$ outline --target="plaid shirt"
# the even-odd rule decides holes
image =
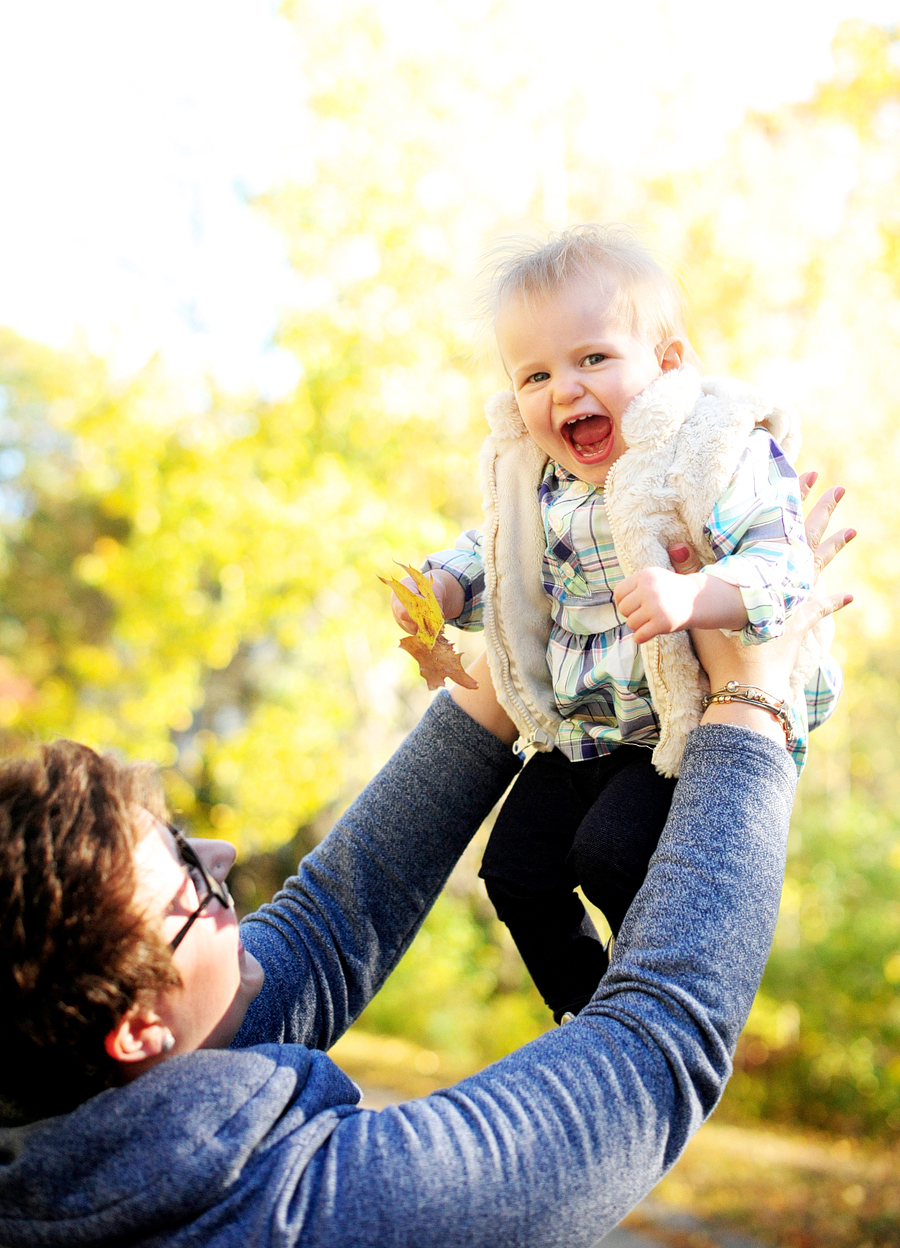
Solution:
[[[602,490],[581,481],[550,460],[538,492],[547,543],[543,564],[543,586],[551,600],[552,624],[547,656],[558,710],[563,720],[555,744],[571,759],[578,761],[603,755],[620,743],[654,746],[658,740],[658,721],[652,706],[639,648],[613,603],[613,589],[625,577],[615,555]],[[813,558],[805,539],[797,475],[765,429],[753,430],[730,484],[715,506],[705,527],[717,561],[702,570],[739,587],[749,617],[742,636],[748,645],[781,635],[786,618],[804,602],[811,589]],[[423,569],[443,568],[454,574],[465,591],[465,607],[453,624],[460,628],[481,629],[485,583],[480,533],[468,531],[454,548],[428,556]],[[806,691],[806,704],[793,711],[796,739],[790,750],[799,771],[806,759],[808,731],[830,716],[841,688],[841,671],[829,656]]]

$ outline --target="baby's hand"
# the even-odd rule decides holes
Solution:
[[[681,576],[667,569],[653,567],[644,569],[625,578],[614,590],[614,600],[627,625],[634,631],[636,641],[641,644],[660,634],[667,634],[686,627],[691,615],[696,595],[695,579],[705,580],[704,576]]]
[[[456,619],[462,611],[465,604],[465,596],[461,585],[452,575],[441,568],[429,573],[433,590],[445,620]],[[414,635],[418,629],[409,614],[396,594],[392,594],[391,606],[394,617],[399,626],[409,633]],[[418,595],[418,590],[412,578],[406,577],[400,582]]]
[[[739,589],[719,579],[698,573],[681,575],[664,568],[651,567],[642,570],[626,578],[615,588],[614,601],[629,627],[634,631],[636,640],[640,645],[659,635],[671,633],[688,627],[740,629],[747,623],[747,615]]]

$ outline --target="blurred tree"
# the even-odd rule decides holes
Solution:
[[[621,175],[611,180],[601,152],[588,161],[577,158],[576,117],[564,112],[556,142],[566,176],[570,219],[639,218],[664,237],[689,279],[697,344],[711,371],[732,373],[789,394],[803,409],[807,462],[851,488],[840,520],[859,525],[866,539],[843,560],[838,577],[858,590],[855,612],[839,624],[848,684],[837,719],[818,734],[800,793],[782,917],[772,964],[742,1048],[732,1106],[852,1130],[900,1130],[900,1067],[895,1060],[900,1014],[893,1003],[900,970],[896,924],[896,830],[890,813],[900,792],[893,737],[900,714],[900,688],[888,638],[895,632],[898,493],[878,489],[877,465],[894,463],[900,435],[892,392],[900,307],[897,184],[900,167],[900,60],[894,33],[856,23],[844,26],[835,45],[836,73],[808,103],[748,118],[722,156],[700,170],[640,181]],[[328,326],[319,361],[333,368],[349,357],[360,361],[361,396],[378,392],[361,378],[384,349],[364,310],[377,291],[381,306],[403,310],[405,335],[387,350],[394,367],[439,356],[442,341],[456,354],[457,325],[434,291],[450,290],[447,247],[440,266],[424,244],[453,238],[459,201],[436,198],[426,232],[416,191],[430,192],[429,161],[447,176],[454,121],[440,105],[441,54],[403,60],[366,5],[349,5],[329,29],[333,42],[321,43],[313,4],[302,10],[323,79],[312,103],[333,121],[315,180],[268,205],[294,239],[299,269],[318,276],[319,304],[288,327],[285,339],[303,356]],[[370,1012],[369,1022],[435,1045],[426,1010],[427,959],[413,950],[408,973],[403,968]],[[427,494],[444,515],[466,518],[469,440],[464,436],[446,461],[436,461]],[[345,255],[368,261],[373,273],[342,292],[333,282]],[[497,103],[483,79],[468,84],[485,117],[496,118]],[[499,1000],[498,979],[478,991],[473,971],[469,989],[482,1000]],[[369,57],[383,67],[377,80],[357,70]],[[476,892],[469,899],[470,922],[478,927]],[[427,450],[415,451],[418,481]],[[534,181],[534,207],[540,209],[540,180]]]
[[[900,677],[897,654],[900,496],[889,477],[900,443],[894,385],[900,349],[900,57],[895,33],[855,23],[844,28],[836,45],[836,75],[807,103],[746,119],[723,154],[700,169],[646,180],[613,166],[601,107],[581,81],[556,92],[538,66],[547,49],[511,22],[507,3],[375,6],[365,0],[292,0],[309,93],[307,177],[267,194],[258,205],[284,232],[300,293],[278,336],[303,367],[297,390],[282,400],[180,392],[153,364],[125,383],[110,377],[100,361],[0,336],[0,729],[9,744],[62,732],[162,764],[173,802],[199,831],[222,830],[249,853],[291,842],[295,854],[314,842],[324,814],[372,772],[427,701],[396,641],[379,572],[419,556],[479,519],[476,459],[483,401],[500,374],[472,359],[468,275],[489,240],[529,220],[633,219],[654,228],[689,275],[697,345],[709,368],[788,391],[803,411],[808,462],[852,489],[841,519],[865,534],[837,575],[857,590],[857,606],[839,626],[848,683],[836,720],[818,733],[801,787],[776,951],[740,1051],[731,1108],[846,1129],[900,1131],[900,927],[897,922]],[[489,910],[468,858],[416,944],[362,1022],[479,1063],[540,1031],[547,1018]],[[257,855],[242,878],[246,904],[262,899],[266,869]]]
[[[900,366],[900,215],[900,43],[895,32],[855,22],[842,26],[835,44],[836,73],[809,102],[747,119],[723,157],[704,170],[656,181],[651,188],[658,219],[678,242],[692,276],[691,293],[699,346],[712,371],[730,372],[788,392],[802,408],[805,439],[803,461],[850,490],[839,521],[859,527],[862,537],[842,559],[836,582],[854,587],[856,603],[837,625],[847,684],[836,717],[813,738],[810,764],[801,781],[781,916],[772,960],[739,1053],[740,1072],[727,1092],[726,1107],[847,1131],[900,1133],[900,936],[900,853],[896,814],[900,785],[896,740],[900,717],[900,666],[897,659],[900,496],[890,481],[900,442],[895,380]]]
[[[379,751],[389,747],[392,702],[397,733],[409,714],[393,693],[400,665],[388,652],[395,638],[375,571],[425,540],[397,520],[388,482],[337,457],[329,431],[316,431],[305,387],[280,405],[244,404],[213,395],[206,407],[191,406],[151,367],[124,385],[113,384],[97,360],[42,350],[6,334],[0,340],[2,519],[4,551],[0,639],[18,686],[0,704],[3,726],[13,737],[65,733],[163,764],[174,802],[199,829],[226,829],[245,846],[280,843],[337,796],[372,752],[365,745],[376,706],[379,714]]]

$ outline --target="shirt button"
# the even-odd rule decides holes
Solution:
[[[572,493],[581,496],[587,495],[589,492],[591,487],[585,482],[577,479],[572,486]]]

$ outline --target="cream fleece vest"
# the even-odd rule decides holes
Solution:
[[[664,374],[631,402],[622,419],[622,433],[628,449],[611,469],[605,487],[607,513],[618,560],[626,575],[648,566],[671,567],[666,548],[686,540],[696,549],[703,564],[715,560],[703,528],[714,506],[728,486],[751,431],[762,424],[794,463],[800,444],[797,416],[747,384],[721,377],[702,378],[688,366]],[[555,703],[546,656],[551,624],[550,600],[542,588],[542,562],[546,545],[538,492],[548,458],[527,433],[512,391],[493,396],[485,410],[492,431],[481,450],[481,468],[485,515],[484,542],[486,593],[484,620],[488,660],[498,698],[520,730],[520,743],[552,750],[561,719]],[[640,647],[651,698],[660,722],[660,739],[653,752],[654,765],[662,775],[677,776],[688,733],[700,722],[702,695],[710,689],[685,631],[652,639]],[[790,683],[794,700],[800,699],[834,633],[830,617],[808,634]]]

